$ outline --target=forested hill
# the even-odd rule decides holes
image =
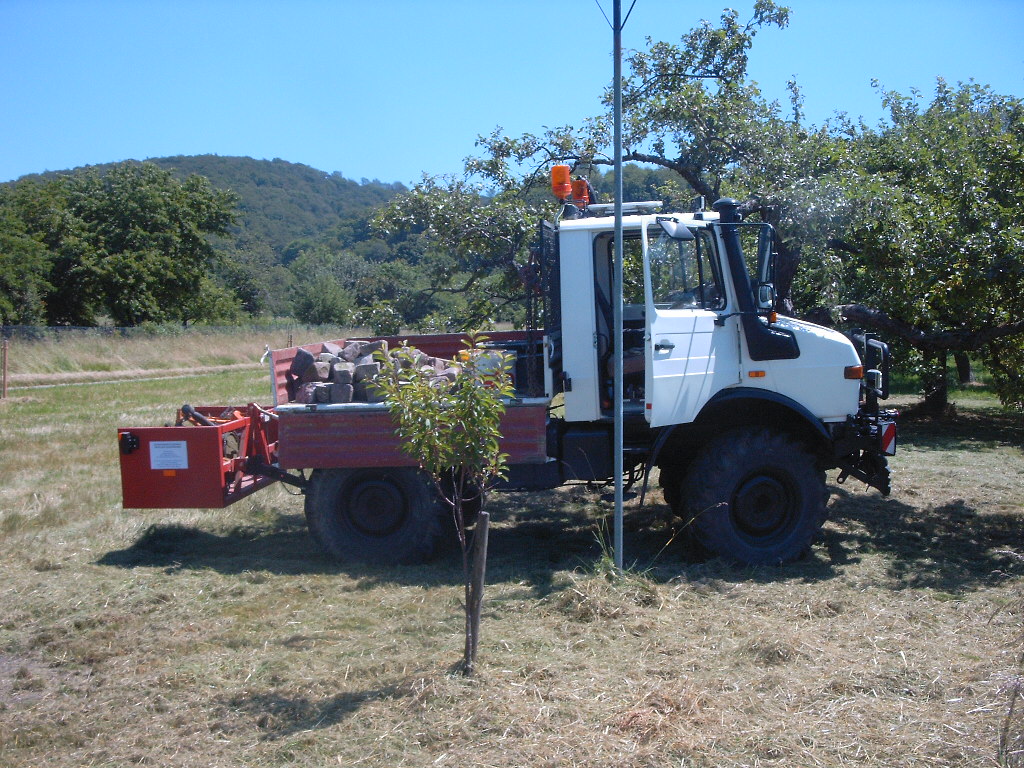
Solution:
[[[214,187],[233,190],[239,197],[240,225],[244,232],[266,242],[279,253],[292,241],[302,238],[315,238],[338,225],[341,221],[364,217],[372,209],[385,202],[405,188],[402,184],[363,180],[358,182],[345,178],[339,173],[329,174],[306,165],[275,159],[271,161],[212,155],[170,157],[150,160],[158,165],[183,176],[197,174],[208,178]]]
[[[231,190],[239,196],[239,242],[262,241],[280,255],[289,244],[296,240],[315,240],[344,221],[363,218],[374,208],[387,201],[405,188],[402,184],[363,180],[358,182],[345,178],[339,173],[327,173],[302,164],[276,159],[268,161],[245,157],[198,155],[147,159],[183,178],[191,174],[207,177],[215,188]],[[40,179],[87,170],[79,169],[41,174]],[[114,163],[88,167],[102,172],[114,166]]]

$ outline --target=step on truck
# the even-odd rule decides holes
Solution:
[[[769,224],[743,221],[736,201],[727,199],[683,213],[663,213],[659,202],[626,203],[622,207],[624,282],[621,344],[617,343],[612,308],[616,224],[611,205],[588,204],[585,191],[575,198],[567,184],[555,183],[560,215],[540,224],[538,242],[523,273],[529,321],[525,330],[490,332],[486,344],[510,356],[515,389],[502,420],[502,447],[509,457],[508,489],[539,490],[577,481],[599,483],[613,481],[615,397],[621,396],[624,482],[646,484],[656,476],[666,502],[691,536],[710,553],[748,564],[780,564],[803,555],[826,519],[826,470],[838,469],[837,481],[853,477],[887,495],[891,489],[886,458],[896,452],[896,413],[878,406],[888,395],[889,351],[885,344],[867,334],[848,334],[775,313],[773,229]],[[407,345],[436,360],[450,359],[465,347],[462,333],[332,340],[269,352],[271,390],[269,404],[182,407],[174,426],[118,429],[124,508],[221,508],[279,480],[302,490],[309,529],[322,548],[338,559],[390,563],[415,563],[435,556],[450,535],[449,508],[401,446],[385,403],[335,397],[321,385],[316,396],[297,371],[348,350]],[[617,396],[614,380],[620,355],[623,387]]]

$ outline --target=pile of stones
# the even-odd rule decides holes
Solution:
[[[299,347],[286,375],[290,401],[311,404],[315,403],[332,404],[360,402],[379,403],[385,399],[381,390],[374,385],[381,372],[380,354],[391,356],[403,367],[415,366],[429,373],[440,383],[454,383],[460,371],[451,361],[432,357],[410,347],[402,347],[389,351],[386,341],[364,341],[354,340],[342,345],[331,342],[324,342],[320,353],[316,355],[303,348]]]

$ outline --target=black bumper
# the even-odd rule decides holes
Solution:
[[[861,413],[850,418],[836,429],[833,435],[833,464],[841,470],[837,482],[842,483],[851,476],[878,490],[884,495],[889,495],[891,488],[887,457],[896,454],[896,411],[878,411],[872,414]]]

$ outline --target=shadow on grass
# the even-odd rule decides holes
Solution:
[[[627,566],[658,582],[712,577],[732,581],[822,581],[834,578],[839,570],[871,554],[881,554],[889,561],[888,572],[894,588],[930,588],[952,593],[974,589],[1000,579],[1002,573],[1020,571],[1020,564],[1004,552],[1021,546],[1022,522],[1019,515],[981,514],[959,499],[935,508],[917,508],[892,498],[854,493],[834,487],[830,521],[813,552],[801,560],[782,567],[745,567],[718,559],[704,560],[681,530],[664,520],[667,509],[660,505],[626,512],[624,549]],[[215,533],[181,525],[152,525],[129,547],[102,555],[97,564],[123,568],[156,567],[169,570],[210,569],[227,575],[257,570],[281,575],[338,573],[358,579],[363,589],[386,583],[425,585],[462,584],[461,562],[455,550],[430,564],[410,566],[379,566],[357,563],[341,564],[321,553],[298,516],[284,516],[265,527],[246,526]],[[505,499],[493,505],[487,579],[493,583],[521,584],[530,595],[540,598],[560,589],[557,574],[570,570],[591,567],[611,550],[601,543],[603,526],[587,511],[561,511],[551,501]]]
[[[899,441],[902,445],[934,450],[976,450],[980,448],[993,449],[1006,446],[1024,448],[1024,421],[1019,414],[1006,411],[996,406],[956,410],[955,415],[947,415],[939,418],[905,413],[901,414]]]
[[[917,506],[895,497],[854,493],[834,485],[829,517],[836,524],[825,529],[824,543],[834,564],[855,561],[869,554],[880,554],[888,558],[888,574],[895,588],[929,588],[952,593],[973,590],[1020,571],[1019,561],[1004,553],[1023,544],[1024,518],[1016,514],[984,512],[955,497],[940,505]],[[900,419],[900,445],[936,453],[935,462],[945,461],[940,452],[980,451],[1024,447],[1024,422],[1019,415],[995,407],[966,409],[940,418],[918,416]]]
[[[826,530],[826,543],[833,561],[842,562],[877,553],[885,556],[889,562],[888,573],[895,588],[930,588],[954,594],[979,588],[1002,580],[1006,573],[1020,572],[1020,561],[1005,553],[1022,545],[1022,517],[1014,514],[982,514],[958,498],[940,506],[921,508],[910,506],[896,499],[852,494],[844,489],[835,490],[830,517],[841,530]]]
[[[318,552],[299,515],[278,515],[274,521],[262,526],[238,526],[216,533],[181,524],[157,524],[149,526],[133,544],[125,549],[108,552],[98,560],[98,564],[125,568],[140,567],[160,567],[172,570],[195,568],[211,568],[223,573],[240,573],[244,571],[267,570],[279,573],[303,573],[317,567],[309,561],[317,558]]]
[[[251,718],[261,733],[261,740],[272,741],[315,729],[327,728],[342,722],[366,704],[377,700],[392,700],[412,695],[408,686],[396,685],[387,685],[375,689],[339,694],[320,701],[314,701],[304,696],[270,692],[232,696],[223,703],[233,712],[241,713]]]
[[[106,553],[95,562],[100,565],[127,568],[147,567],[164,569],[169,572],[188,570],[211,570],[228,576],[249,572],[261,572],[279,575],[325,574],[344,574],[360,581],[358,588],[367,589],[383,583],[412,584],[462,583],[453,558],[449,567],[443,562],[414,566],[377,566],[358,563],[342,564],[323,553],[308,532],[302,515],[280,515],[274,520],[258,525],[240,526],[214,531],[178,524],[156,524],[148,527],[131,546]]]
[[[98,559],[96,564],[122,568],[151,567],[171,571],[208,569],[225,574],[259,571],[283,575],[310,574],[344,574],[359,580],[366,588],[385,583],[412,584],[462,584],[462,574],[457,542],[453,538],[448,553],[429,564],[404,566],[338,562],[323,553],[308,532],[302,515],[278,514],[271,520],[258,524],[211,530],[179,524],[158,524],[148,527],[133,544],[123,549],[108,552]],[[539,494],[495,494],[489,507],[493,521],[489,537],[488,577],[500,581],[527,581],[538,594],[550,592],[553,573],[586,563],[600,555],[594,519],[583,510],[565,510],[555,497],[542,498]]]
[[[721,559],[704,560],[663,504],[653,503],[642,509],[628,505],[625,514],[625,564],[654,580],[715,578],[733,581],[822,581],[834,578],[840,569],[874,553],[886,557],[893,588],[929,588],[954,593],[974,589],[1021,569],[1012,558],[1000,551],[1021,546],[1022,517],[1008,514],[983,514],[957,498],[939,507],[918,508],[897,498],[855,493],[834,486],[829,523],[809,556],[783,567],[748,567],[733,565]],[[307,532],[302,515],[278,514],[266,522],[214,532],[180,525],[152,525],[132,546],[105,554],[97,563],[121,568],[210,569],[227,575],[259,570],[278,574],[337,573],[356,578],[362,588],[389,583],[422,585],[462,583],[461,563],[453,540],[452,554],[427,565],[393,566],[337,563],[322,553]],[[540,598],[563,587],[558,575],[568,570],[590,568],[611,553],[611,505],[597,505],[595,495],[577,486],[548,493],[494,493],[488,506],[492,519],[487,579],[492,583],[523,584],[524,592]],[[901,425],[901,442],[918,449],[939,451],[1022,445],[1024,430],[1020,416],[988,409],[966,412],[938,421],[917,418]]]
[[[431,563],[405,566],[338,562],[323,553],[309,534],[301,514],[277,514],[257,524],[218,529],[206,529],[178,524],[152,524],[129,547],[105,553],[96,564],[121,568],[161,568],[169,571],[209,569],[226,575],[257,571],[283,575],[310,574],[343,574],[358,580],[363,588],[389,583],[410,585],[463,584],[458,544],[453,538],[449,552]],[[494,493],[488,505],[492,521],[489,537],[488,582],[521,584],[531,596],[543,597],[560,588],[556,574],[592,566],[610,549],[611,525],[603,523],[604,508],[595,508],[592,497],[581,499],[579,490],[534,493]],[[627,508],[625,519],[626,565],[650,572],[652,578],[667,579],[678,576],[680,567],[690,552],[684,536],[677,536],[664,521],[668,511],[664,505],[650,504],[645,509]],[[650,569],[657,562],[657,572]]]

